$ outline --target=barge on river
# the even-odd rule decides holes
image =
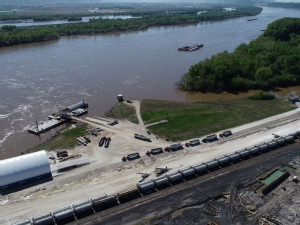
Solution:
[[[204,44],[195,44],[197,45],[190,46],[186,46],[178,49],[178,51],[184,51],[191,52],[199,49],[204,46],[202,45]]]
[[[28,129],[28,132],[36,135],[40,135],[40,134],[52,129],[66,122],[70,121],[70,119],[74,116],[80,116],[88,112],[85,108],[88,108],[88,104],[89,103],[82,101],[63,109],[56,113],[54,113],[49,116],[48,115],[48,120],[41,122],[36,122],[36,126],[34,126]]]

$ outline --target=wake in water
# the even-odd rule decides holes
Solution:
[[[13,113],[8,113],[10,114],[0,114],[0,120],[3,119],[7,118]]]

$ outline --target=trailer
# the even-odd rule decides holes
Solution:
[[[211,135],[207,136],[201,141],[205,143],[210,142],[217,141],[218,139],[216,134]]]
[[[134,134],[134,138],[145,141],[150,142],[151,142],[151,139],[146,137],[142,135],[136,134]]]
[[[106,137],[102,137],[99,142],[98,146],[101,147],[102,147],[106,139]]]
[[[197,139],[195,140],[189,141],[189,145],[192,146],[196,146],[201,144],[199,140]]]
[[[108,137],[105,141],[104,147],[107,148],[108,148],[111,140],[110,136],[109,139]]]
[[[163,148],[154,148],[156,149],[151,149],[150,152],[150,154],[154,155],[163,153],[163,151],[164,153]]]
[[[172,151],[176,151],[184,148],[182,147],[181,143],[177,143],[177,144],[170,145],[169,149]]]
[[[139,153],[131,153],[133,154],[128,154],[127,156],[127,160],[130,160],[128,161],[134,160],[140,158],[140,157]]]
[[[85,146],[87,145],[87,143],[86,139],[82,137],[80,137],[76,138],[77,141]]]

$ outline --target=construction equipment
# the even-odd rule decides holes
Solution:
[[[151,175],[147,173],[138,172],[137,174],[141,174],[141,177],[144,179],[148,177],[149,176]]]
[[[158,176],[163,174],[169,171],[171,169],[166,167],[164,168],[155,168],[155,174]]]

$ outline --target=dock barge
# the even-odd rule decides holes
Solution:
[[[88,103],[83,100],[83,101],[77,103],[59,111],[59,112],[51,114],[53,115],[48,116],[48,120],[40,122],[36,122],[36,126],[34,126],[28,129],[28,132],[37,135],[39,135],[54,128],[67,122],[73,117],[71,116],[80,116],[88,112],[86,108],[88,108]]]

